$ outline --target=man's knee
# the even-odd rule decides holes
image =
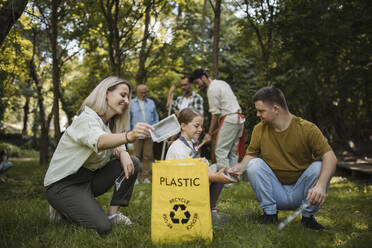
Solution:
[[[252,175],[253,176],[257,175],[258,173],[264,169],[265,169],[263,165],[266,163],[260,158],[254,158],[253,160],[252,158],[248,164],[247,169],[248,176]]]
[[[317,162],[314,162],[305,170],[306,176],[311,177],[317,178],[319,177],[321,172],[322,164],[320,161],[315,161]]]

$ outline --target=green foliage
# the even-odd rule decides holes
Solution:
[[[176,245],[165,245],[153,246],[150,238],[151,184],[139,184],[135,186],[129,207],[122,208],[123,213],[130,217],[135,224],[129,227],[113,226],[113,231],[104,237],[84,228],[66,224],[57,224],[49,222],[48,204],[44,197],[43,178],[46,171],[46,167],[40,167],[36,161],[13,161],[15,166],[3,175],[5,183],[0,182],[0,209],[0,247],[67,247],[71,248],[94,247],[225,247],[347,247],[364,247],[371,242],[370,227],[372,223],[372,215],[370,209],[370,203],[372,199],[372,185],[357,181],[353,182],[341,177],[334,178],[331,184],[326,203],[317,216],[317,220],[327,227],[326,231],[321,232],[305,229],[300,223],[300,217],[298,217],[280,232],[276,225],[262,225],[256,223],[256,218],[261,212],[249,183],[244,180],[233,187],[224,189],[218,203],[218,210],[231,214],[231,222],[222,228],[214,228],[213,241],[210,245],[198,241]],[[111,193],[106,193],[97,199],[106,208],[110,202]],[[279,211],[279,219],[283,220],[292,211]]]
[[[319,124],[331,139],[340,140],[350,137],[365,138],[360,136],[360,129],[364,129],[371,125],[371,104],[368,96],[372,89],[371,84],[367,84],[372,75],[370,66],[372,61],[370,37],[372,33],[367,24],[372,21],[372,17],[368,13],[372,10],[367,1],[301,1],[284,1],[278,23],[278,31],[282,40],[281,55],[278,59],[278,66],[275,70],[277,83],[286,93],[292,110]]]
[[[367,140],[371,133],[372,116],[371,85],[372,48],[371,43],[372,32],[370,27],[372,7],[367,0],[316,0],[312,1],[300,0],[266,1],[262,0],[238,1],[223,1],[220,32],[219,78],[228,82],[234,91],[247,118],[246,127],[250,131],[258,121],[251,99],[254,93],[263,86],[273,85],[283,89],[292,112],[316,123],[332,143],[344,142],[350,138],[357,140]],[[147,1],[119,1],[119,8],[113,7],[111,13],[118,10],[117,22],[111,22],[105,17],[99,0],[90,0],[82,2],[63,1],[60,6],[58,50],[60,56],[61,82],[60,92],[62,109],[69,121],[76,115],[84,99],[101,80],[116,73],[118,63],[122,77],[130,81],[135,88],[141,57],[146,55],[143,81],[147,84],[151,97],[155,100],[161,119],[168,113],[165,104],[169,87],[173,84],[178,85],[181,77],[189,74],[197,67],[211,68],[212,34],[214,13],[209,0],[204,14],[202,0],[155,1],[150,12],[151,20],[144,55],[141,52],[145,21],[144,16]],[[29,3],[26,12],[19,20],[2,45],[0,59],[0,129],[2,124],[20,122],[24,117],[23,108],[26,98],[30,98],[30,110],[34,113],[30,119],[36,138],[40,115],[36,98],[34,81],[30,80],[29,62],[33,54],[32,45],[36,43],[34,60],[44,99],[46,117],[50,113],[53,100],[51,92],[52,71],[49,35],[50,15],[50,0],[42,0]],[[111,25],[115,26],[118,32],[113,34]],[[205,109],[208,110],[208,103],[205,97]],[[207,118],[204,125],[209,126]],[[176,95],[181,93],[177,88]]]
[[[1,141],[0,146],[0,150],[5,150],[8,155],[8,157],[19,157],[20,155],[20,151],[21,149],[16,146],[13,145],[8,143],[2,143]]]
[[[1,46],[0,67],[0,129],[5,118],[6,119],[10,119],[16,111],[21,108],[23,104],[24,96],[29,93],[26,89],[27,81],[27,61],[30,57],[30,49],[31,45],[30,41],[24,38],[20,30],[26,29],[27,18],[21,17],[15,26],[8,35]]]
[[[38,152],[34,150],[26,149],[19,148],[19,147],[9,143],[4,142],[0,142],[0,150],[5,150],[7,153],[9,159],[9,157],[20,158],[37,158],[38,156]]]

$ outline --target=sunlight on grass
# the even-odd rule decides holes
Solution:
[[[355,229],[366,230],[368,229],[368,225],[364,223],[359,222],[355,222],[354,224],[353,222],[353,226]]]

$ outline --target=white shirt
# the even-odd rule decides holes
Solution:
[[[146,119],[145,107],[145,103],[144,100],[142,100],[138,99],[139,105],[141,109],[142,113],[143,120],[145,121]]]
[[[242,119],[238,120],[238,115],[233,113],[241,112],[241,109],[238,103],[237,99],[232,90],[229,84],[223,81],[219,80],[212,80],[208,88],[207,93],[208,100],[209,106],[209,112],[212,114],[223,116],[227,115],[224,121],[231,123],[242,123],[246,120]]]
[[[192,150],[187,146],[179,139],[178,139],[172,143],[167,152],[166,156],[166,160],[171,159],[185,159],[191,157],[192,157]],[[193,145],[191,141],[187,141],[190,146],[192,147]]]
[[[167,152],[165,160],[173,159],[186,159],[192,157],[192,150],[187,146],[179,139],[178,139],[172,143]],[[209,167],[209,163],[207,159],[203,158],[202,157],[202,162],[204,162],[208,164]],[[187,142],[190,146],[194,146],[193,145],[191,141],[187,141]],[[194,148],[197,150],[197,147]]]
[[[183,109],[188,107],[190,101],[190,97],[186,98],[185,96],[182,101],[180,106],[179,111],[182,111]]]
[[[66,130],[60,140],[51,160],[50,164],[44,179],[44,186],[47,186],[77,172],[82,166],[93,171],[103,167],[110,161],[113,149],[99,150],[97,146],[99,137],[104,134],[109,134],[112,132],[109,128],[98,115],[94,110],[86,106],[83,112],[73,120],[73,122]],[[125,145],[122,145],[121,148],[125,149]]]

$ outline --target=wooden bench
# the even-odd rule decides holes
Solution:
[[[360,163],[353,161],[349,161],[351,162],[338,162],[337,167],[346,170],[351,171],[351,177],[354,179],[368,176],[370,181],[372,181],[372,163],[368,163],[362,162],[364,163]]]

